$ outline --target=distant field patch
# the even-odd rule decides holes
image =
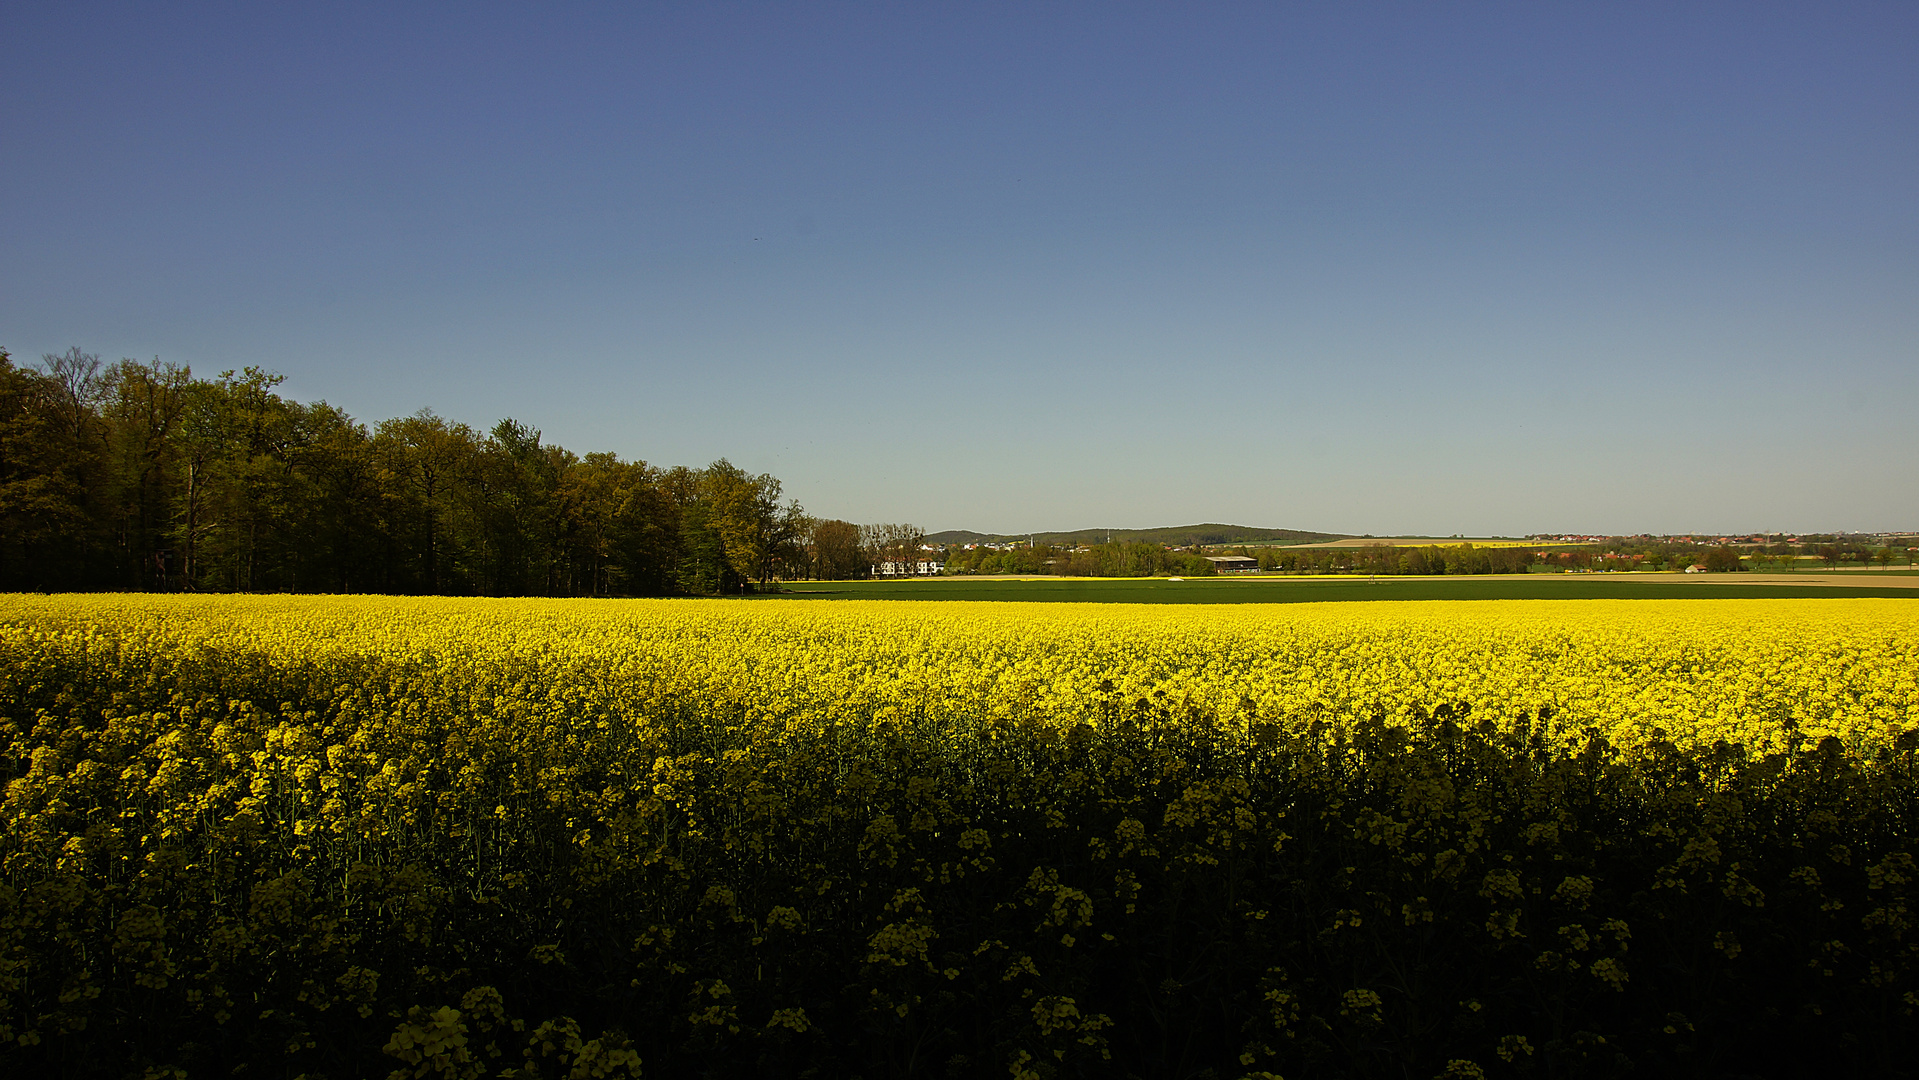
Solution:
[[[1348,576],[1283,577],[1243,576],[1195,579],[1001,578],[960,578],[788,583],[778,599],[876,599],[1185,604],[1223,604],[1361,601],[1572,599],[1680,599],[1828,597],[1875,597],[1919,599],[1919,578],[1898,576],[1874,585],[1834,584],[1810,575],[1540,574],[1501,576],[1378,577]]]

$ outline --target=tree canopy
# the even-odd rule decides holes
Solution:
[[[745,592],[808,570],[807,520],[797,502],[781,502],[781,482],[720,460],[704,468],[662,467],[604,452],[580,454],[543,441],[540,430],[508,418],[485,432],[427,410],[367,425],[329,404],[292,401],[275,392],[282,377],[251,367],[206,380],[165,361],[103,363],[77,348],[26,367],[0,349],[0,589],[21,590],[294,591],[598,596]],[[864,571],[859,559],[841,558],[843,569]]]

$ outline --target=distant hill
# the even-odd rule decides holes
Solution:
[[[965,530],[951,530],[930,534],[924,540],[931,544],[1000,543],[1033,539],[1040,542],[1058,545],[1130,541],[1159,543],[1170,546],[1211,545],[1252,543],[1307,544],[1346,539],[1350,534],[1340,534],[1213,523],[1148,529],[1088,529],[1060,532],[1039,532],[1031,534],[986,534]]]

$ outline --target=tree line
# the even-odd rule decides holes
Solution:
[[[1184,550],[1149,542],[1123,541],[1072,548],[1041,543],[1003,549],[948,549],[945,563],[948,573],[1006,573],[1104,577],[1211,576],[1218,571],[1205,555],[1234,554],[1254,559],[1260,571],[1308,574],[1353,573],[1411,575],[1522,573],[1530,571],[1534,553],[1523,549],[1475,547],[1471,544],[1398,548],[1382,544],[1356,548],[1209,547]]]
[[[856,525],[811,520],[771,474],[752,474],[723,459],[703,468],[663,467],[602,452],[581,455],[544,441],[539,430],[507,418],[485,432],[427,411],[368,425],[325,402],[299,403],[275,393],[282,377],[253,367],[207,379],[163,361],[105,364],[76,348],[29,368],[0,350],[0,590],[268,591],[587,596],[739,593],[765,588],[782,576],[864,572],[869,539]]]
[[[1905,539],[1874,545],[1858,537],[1805,536],[1793,541],[1724,543],[1636,537],[1613,538],[1591,547],[1550,553],[1545,561],[1549,567],[1621,570],[1681,570],[1698,564],[1710,571],[1787,571],[1822,562],[1826,568],[1912,565],[1917,553]]]
[[[946,572],[960,574],[1046,574],[1096,577],[1207,576],[1214,573],[1214,566],[1199,553],[1178,550],[1156,542],[1131,540],[1080,547],[1040,543],[996,549],[982,545],[969,549],[959,546],[949,547],[944,556]]]
[[[1530,573],[1535,554],[1523,548],[1487,547],[1464,543],[1456,545],[1429,545],[1417,547],[1399,547],[1383,544],[1352,548],[1288,550],[1262,549],[1255,555],[1262,569],[1313,574],[1352,573],[1409,575],[1466,575]]]

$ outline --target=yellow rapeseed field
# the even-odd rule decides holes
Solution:
[[[978,1076],[1453,1077],[1839,1073],[1910,1076],[1919,1028],[1919,603],[1885,599],[1402,602],[1204,606],[768,600],[586,600],[129,595],[0,597],[0,1074],[20,1076],[514,1078],[550,1076]]]
[[[320,665],[344,656],[424,662],[488,683],[510,669],[524,695],[493,703],[508,713],[561,705],[643,725],[664,705],[736,712],[752,723],[808,728],[855,718],[965,724],[988,717],[1096,724],[1104,709],[1141,700],[1192,710],[1226,724],[1336,722],[1379,715],[1395,721],[1444,704],[1494,718],[1547,715],[1569,735],[1596,728],[1621,747],[1657,732],[1684,747],[1734,741],[1758,751],[1779,749],[1795,730],[1806,740],[1835,735],[1855,750],[1882,743],[1919,723],[1919,604],[1887,599],[1428,602],[1205,606],[832,601],[791,604],[713,600],[605,601],[447,598],[90,596],[9,598],[4,634],[59,635],[64,646],[144,651],[177,663],[199,653],[251,652],[273,661]]]

